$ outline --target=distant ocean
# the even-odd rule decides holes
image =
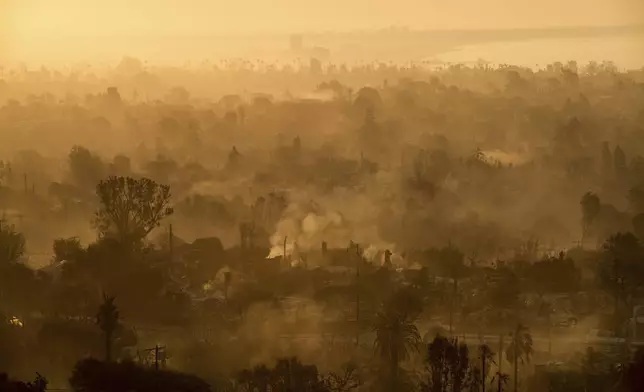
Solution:
[[[454,50],[433,56],[429,59],[449,63],[472,63],[483,60],[493,64],[511,64],[532,67],[542,67],[557,61],[565,62],[569,60],[575,60],[581,65],[586,64],[591,61],[612,61],[619,69],[639,69],[644,67],[644,34],[635,34],[622,36],[606,37],[551,39],[539,39],[524,41],[495,42],[475,45],[464,46]]]

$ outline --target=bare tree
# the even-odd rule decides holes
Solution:
[[[352,363],[349,363],[342,366],[342,373],[338,373],[332,372],[327,375],[324,380],[324,384],[330,392],[348,392],[357,388],[360,386],[360,378],[358,374],[358,369],[356,365]]]
[[[21,258],[25,250],[25,239],[22,233],[17,232],[13,226],[0,221],[0,264],[6,264],[16,262]]]
[[[112,176],[97,185],[96,193],[99,198],[101,205],[95,216],[95,224],[101,236],[115,235],[123,244],[132,245],[144,239],[154,228],[158,227],[162,219],[172,214],[173,210],[169,207],[170,197],[170,190],[169,186],[159,184],[148,178],[135,179],[130,177],[118,177]]]

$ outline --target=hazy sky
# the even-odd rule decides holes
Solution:
[[[0,0],[5,3],[5,12],[13,21],[14,33],[20,35],[41,32],[60,34],[96,34],[166,32],[247,32],[279,30],[340,29],[384,27],[391,25],[405,25],[421,28],[478,28],[598,24],[620,24],[644,21],[644,1],[639,0],[382,0],[130,0]]]
[[[55,52],[59,46],[74,44],[74,37],[144,35],[155,35],[243,33],[365,29],[389,27],[393,25],[435,29],[540,27],[574,25],[598,25],[640,23],[644,22],[644,0],[372,0],[106,0],[0,0],[0,63],[12,53],[38,53],[42,51]]]

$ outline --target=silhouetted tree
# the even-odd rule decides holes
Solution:
[[[447,353],[451,344],[451,342],[445,337],[438,334],[427,347],[427,352],[425,360],[427,369],[429,373],[428,378],[426,381],[421,382],[421,390],[424,392],[444,392],[448,390],[449,386],[449,368],[447,365]]]
[[[614,167],[618,174],[619,173],[623,173],[626,171],[627,165],[626,160],[626,156],[624,152],[620,146],[616,146],[613,154],[614,160]]]
[[[10,379],[6,373],[0,373],[0,391],[5,392],[45,392],[47,388],[48,381],[43,377],[39,373],[33,382],[29,382],[15,381]]]
[[[342,366],[342,373],[331,372],[324,378],[324,383],[329,392],[347,392],[359,388],[361,383],[361,379],[358,373],[358,367],[352,363],[347,363]]]
[[[86,148],[77,145],[72,147],[68,158],[72,178],[75,184],[80,187],[88,188],[94,185],[104,178],[106,172],[106,168],[100,157],[93,154]]]
[[[591,192],[586,192],[582,198],[580,203],[582,208],[582,234],[581,243],[583,247],[583,245],[587,232],[590,227],[599,213],[601,208],[600,198],[595,194]]]
[[[512,339],[506,351],[506,357],[513,366],[514,372],[514,391],[518,392],[518,370],[519,362],[524,363],[529,362],[533,353],[533,343],[532,336],[528,328],[521,324],[518,324],[516,328],[512,333]]]
[[[0,267],[9,263],[14,263],[20,260],[25,250],[25,239],[23,234],[16,231],[13,225],[10,225],[4,222],[0,221]]]
[[[254,368],[241,371],[237,376],[237,381],[243,392],[251,392],[255,391],[260,392],[293,392],[298,391],[327,392],[328,390],[323,379],[321,378],[315,365],[304,365],[296,358],[283,358],[278,360],[273,368],[269,368],[264,365],[255,366]]]
[[[382,105],[382,101],[379,91],[371,87],[364,87],[357,91],[356,98],[353,105],[364,113],[368,110],[374,111]]]
[[[633,360],[625,369],[621,386],[625,389],[625,392],[636,392],[641,391],[644,386],[644,350],[639,349],[634,356]]]
[[[53,246],[54,256],[54,261],[58,262],[65,261],[71,261],[78,260],[79,257],[84,251],[80,243],[80,241],[76,236],[71,238],[63,238],[54,240]]]
[[[105,352],[105,360],[109,363],[112,359],[112,346],[114,334],[119,324],[119,312],[114,303],[115,298],[104,294],[103,297],[103,302],[99,308],[96,318],[97,324],[102,331],[104,336]]]
[[[228,156],[227,166],[230,168],[236,168],[239,164],[241,157],[241,155],[237,149],[236,146],[233,146]]]
[[[451,378],[452,392],[460,392],[469,386],[470,371],[469,352],[467,344],[463,343],[459,344],[457,339],[454,339],[448,352],[447,361]]]
[[[79,392],[120,392],[124,391],[141,392],[153,391],[158,392],[210,392],[211,388],[206,382],[195,376],[164,370],[156,370],[142,367],[130,362],[101,362],[94,359],[86,359],[78,362],[74,368],[69,383],[73,390]]]
[[[450,243],[439,251],[439,259],[440,267],[446,277],[452,278],[452,291],[450,301],[450,321],[449,319],[450,334],[452,333],[453,323],[453,316],[455,309],[458,305],[458,287],[460,280],[466,276],[467,268],[464,263],[464,255],[457,247]]]
[[[634,234],[640,239],[640,241],[644,240],[644,213],[640,213],[633,217],[632,222]]]
[[[457,339],[449,339],[438,334],[434,339],[427,347],[427,354],[425,360],[426,368],[428,372],[428,378],[421,382],[421,391],[426,392],[460,392],[467,388],[472,379],[471,374],[472,369],[469,360],[469,350],[467,345],[463,343],[459,343]]]
[[[106,91],[106,96],[108,104],[113,105],[117,105],[121,103],[121,97],[117,87],[108,87]]]
[[[525,277],[532,287],[541,298],[547,293],[570,293],[578,291],[581,279],[581,272],[570,257],[566,257],[562,251],[558,257],[548,257],[530,264],[526,269],[525,273]]]
[[[631,210],[635,213],[644,213],[644,186],[642,185],[629,189],[628,198]]]
[[[480,379],[481,385],[481,392],[486,392],[487,381],[490,367],[490,364],[494,364],[494,354],[488,345],[484,344],[479,347],[479,355],[481,362],[481,375]]]
[[[169,208],[170,196],[170,190],[168,186],[159,184],[147,178],[136,179],[129,177],[110,177],[106,180],[102,181],[97,185],[96,192],[101,205],[95,216],[95,224],[102,236],[108,236],[112,234],[124,245],[129,246],[137,243],[147,236],[153,229],[159,226],[161,220],[174,212]]]
[[[375,323],[373,327],[376,334],[376,338],[374,344],[378,354],[382,360],[384,360],[388,367],[388,377],[392,391],[396,391],[400,383],[399,374],[399,366],[401,362],[409,358],[411,352],[417,350],[421,339],[417,328],[414,324],[414,316],[404,309],[397,309],[392,306],[385,305],[383,309],[377,313]]]
[[[612,295],[615,301],[615,328],[621,331],[623,319],[630,313],[631,307],[629,301],[636,290],[644,285],[644,266],[642,262],[644,258],[644,248],[636,237],[631,233],[617,233],[609,238],[603,246],[602,254],[598,267],[599,269],[598,274],[600,282],[604,289]],[[625,305],[625,309],[620,308]]]
[[[497,387],[497,392],[503,392],[503,387],[507,385],[509,380],[509,376],[506,374],[500,372],[496,372],[496,373],[492,380],[492,384],[496,379]]]

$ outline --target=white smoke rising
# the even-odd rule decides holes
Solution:
[[[326,212],[315,206],[295,203],[290,205],[284,213],[282,219],[278,222],[275,233],[270,237],[271,249],[268,259],[284,255],[284,247],[287,255],[292,255],[298,251],[306,251],[321,247],[322,242],[326,242],[329,247],[338,246],[346,246],[347,238],[351,236],[348,224],[340,213],[336,211]],[[283,245],[286,238],[286,246]]]
[[[397,265],[403,263],[402,258],[396,253],[394,244],[382,240],[378,230],[378,217],[383,201],[378,201],[379,197],[372,192],[365,193],[351,189],[339,188],[321,198],[319,204],[308,199],[306,192],[289,196],[291,203],[284,212],[270,239],[271,249],[268,258],[283,256],[285,250],[287,256],[291,257],[293,264],[299,262],[300,254],[321,248],[322,242],[326,242],[328,249],[346,248],[352,241],[359,244],[362,249],[363,256],[367,261],[380,265],[384,262],[384,250],[389,249],[392,253],[392,263]],[[384,179],[373,185],[381,192],[386,188],[381,186]]]
[[[397,253],[395,250],[395,244],[383,244],[373,245],[371,244],[366,247],[363,252],[363,258],[369,262],[376,265],[381,266],[385,264],[386,260],[385,252],[388,250],[391,252],[390,259],[392,265],[396,267],[401,267],[406,265],[405,261],[401,254]]]
[[[515,152],[508,152],[496,149],[497,150],[490,150],[482,151],[488,161],[492,163],[497,162],[505,165],[509,164],[518,165],[528,162],[530,157],[528,155]]]

